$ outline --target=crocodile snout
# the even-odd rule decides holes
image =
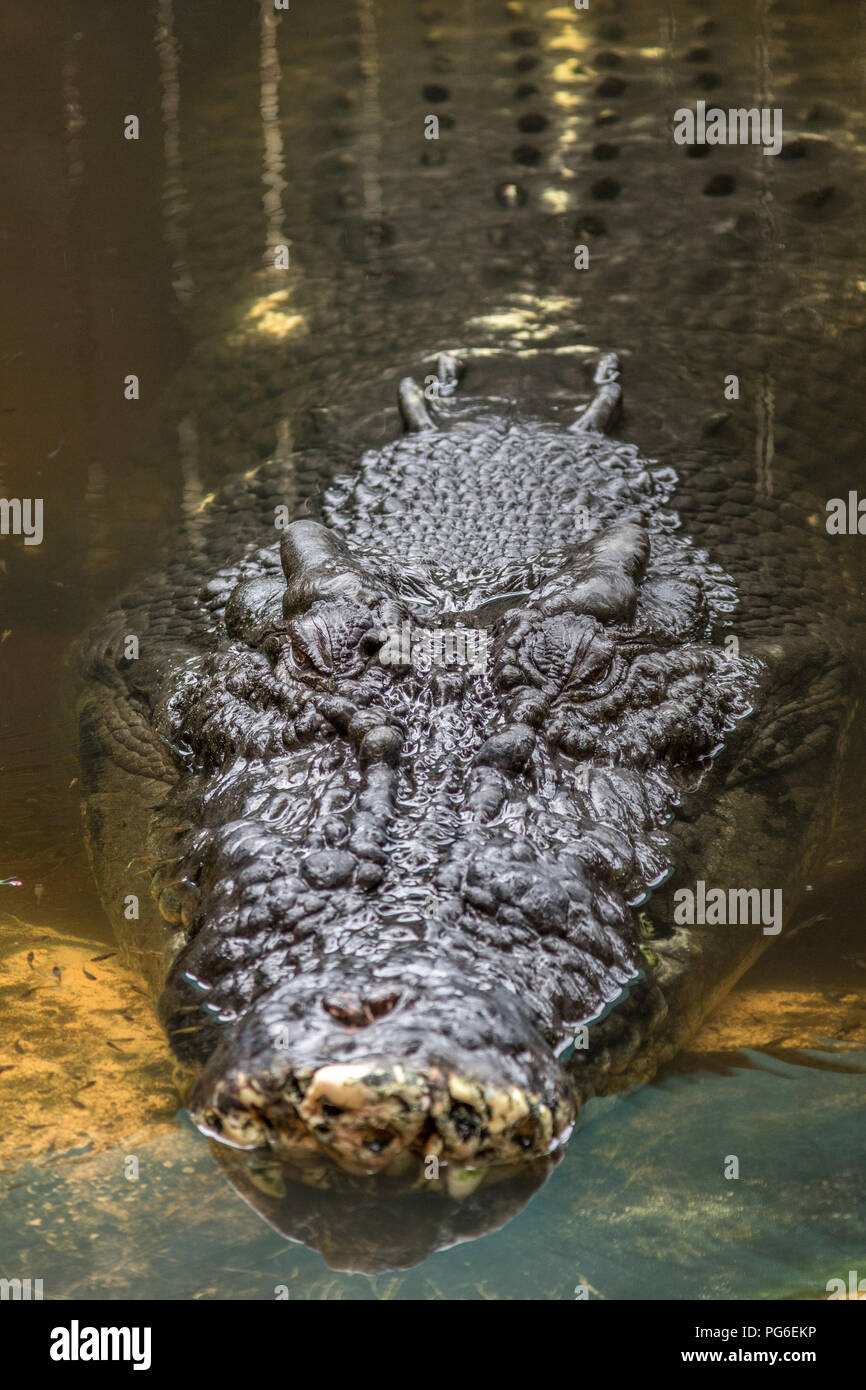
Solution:
[[[565,1138],[574,1116],[569,1084],[556,1060],[523,1016],[518,1001],[503,990],[476,997],[464,989],[463,1012],[442,1013],[444,984],[425,992],[413,980],[400,987],[319,989],[313,1002],[308,981],[281,988],[250,1015],[208,1062],[189,1103],[194,1120],[202,1132],[241,1149],[267,1147],[289,1158],[327,1155],[349,1172],[372,1173],[389,1167],[409,1152],[452,1163],[485,1165],[548,1154]]]
[[[551,1152],[565,1137],[573,1115],[564,1095],[557,1097],[552,1107],[536,1094],[515,1085],[490,1083],[455,1071],[445,1074],[434,1068],[421,1073],[399,1062],[367,1061],[319,1067],[305,1082],[292,1074],[278,1091],[254,1077],[224,1077],[209,1096],[201,1095],[191,1104],[194,1121],[203,1132],[237,1148],[269,1147],[287,1157],[326,1153],[346,1170],[369,1174],[391,1166],[406,1152],[434,1156],[443,1162],[486,1164],[540,1156]]]

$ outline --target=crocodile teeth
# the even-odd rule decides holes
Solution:
[[[372,1172],[391,1164],[398,1155],[414,1143],[426,1121],[430,1105],[430,1094],[425,1080],[398,1064],[384,1066],[367,1062],[348,1065],[329,1065],[316,1070],[299,1107],[299,1115],[319,1141],[346,1166],[360,1172]]]

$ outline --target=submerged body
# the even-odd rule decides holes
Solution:
[[[498,412],[489,404],[439,427],[410,380],[399,392],[408,433],[333,482],[320,513],[282,525],[277,480],[255,470],[217,505],[213,541],[125,600],[89,651],[80,720],[89,841],[106,904],[160,994],[160,1012],[176,1054],[200,1072],[189,1106],[200,1128],[234,1147],[330,1157],[355,1174],[390,1168],[411,1152],[458,1164],[494,1164],[549,1154],[564,1141],[586,1097],[649,1077],[768,940],[759,926],[668,931],[649,945],[639,909],[679,860],[703,870],[719,864],[719,832],[734,805],[743,834],[764,803],[735,790],[757,767],[821,755],[841,727],[844,702],[839,666],[810,644],[806,665],[790,657],[798,639],[760,605],[739,622],[734,578],[686,535],[670,503],[676,479],[604,435],[618,414],[617,362],[602,360],[594,400],[570,428]],[[801,709],[821,690],[807,748],[798,722],[776,725],[778,671],[784,670],[786,709],[792,670],[805,669]],[[716,818],[687,813],[691,840],[673,825],[676,808],[705,797]],[[122,905],[148,872],[152,899],[127,923]],[[459,365],[446,357],[438,364],[444,415]],[[713,764],[732,734],[722,778]]]

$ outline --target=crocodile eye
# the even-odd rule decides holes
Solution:
[[[604,679],[610,674],[613,663],[613,652],[602,652],[594,664],[587,663],[587,667],[581,675],[582,683],[595,685]]]
[[[299,667],[303,669],[311,666],[312,662],[305,652],[300,647],[293,643],[291,646],[291,652],[294,663]]]
[[[614,652],[602,652],[591,654],[589,660],[585,662],[583,669],[573,671],[570,683],[570,697],[579,701],[590,701],[596,698],[610,687],[616,668]]]

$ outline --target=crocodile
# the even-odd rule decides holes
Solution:
[[[392,1171],[413,1154],[470,1167],[536,1160],[561,1148],[586,1100],[649,1079],[770,940],[759,922],[721,928],[658,926],[650,937],[644,905],[661,903],[671,874],[742,864],[742,837],[772,843],[762,885],[788,888],[801,850],[765,785],[770,770],[812,769],[790,794],[811,825],[847,712],[844,644],[801,580],[795,607],[769,605],[807,528],[767,523],[771,509],[745,505],[712,556],[686,533],[672,501],[678,478],[612,435],[623,411],[619,360],[611,353],[598,360],[590,402],[575,416],[548,418],[489,397],[464,402],[460,360],[443,352],[424,392],[407,376],[398,385],[404,433],[331,479],[314,516],[285,506],[279,467],[255,466],[210,502],[207,539],[177,538],[164,572],[135,587],[100,625],[81,653],[80,742],[87,841],[106,908],[130,957],[145,968],[176,1058],[196,1075],[188,1105],[197,1127],[224,1145],[296,1159],[326,1157],[351,1174]],[[725,483],[708,471],[696,484],[711,509]]]

